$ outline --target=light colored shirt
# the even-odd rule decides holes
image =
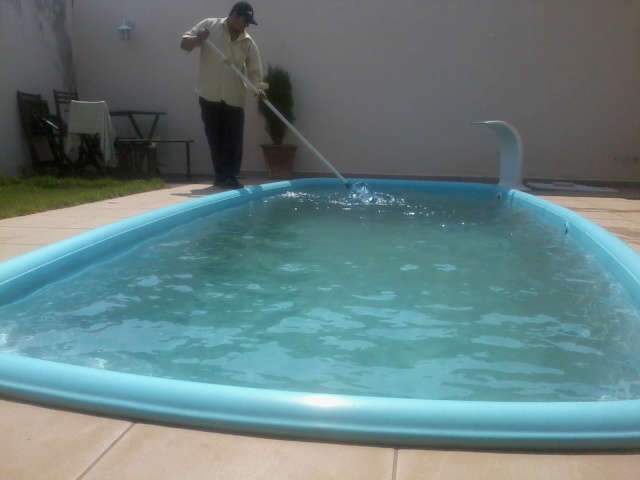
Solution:
[[[201,21],[183,35],[183,38],[195,38],[198,33],[206,29],[210,33],[208,40],[212,41],[239,70],[243,72],[256,87],[263,88],[263,68],[258,48],[252,37],[245,31],[232,41],[229,31],[225,23],[226,18],[208,18]],[[245,84],[233,70],[223,62],[219,55],[204,41],[200,48],[200,58],[199,77],[197,91],[200,96],[209,101],[216,102],[223,101],[229,105],[244,108],[246,88]]]

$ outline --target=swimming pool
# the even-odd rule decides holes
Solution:
[[[168,422],[248,432],[379,443],[496,448],[630,448],[638,445],[637,372],[633,349],[637,335],[637,258],[625,245],[577,215],[520,192],[485,185],[384,181],[368,182],[383,195],[375,205],[354,205],[332,180],[304,180],[266,185],[205,198],[124,221],[3,264],[0,318],[0,384],[5,394],[52,404]]]

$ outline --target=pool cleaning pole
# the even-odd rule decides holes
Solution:
[[[326,158],[286,119],[268,99],[264,98],[262,100],[285,125],[302,141],[304,145],[312,151],[344,184],[348,189],[351,185]],[[206,43],[217,52],[217,53],[224,61],[250,88],[253,92],[257,94],[258,90],[251,82],[233,63],[229,62],[223,52],[210,40],[206,40]]]

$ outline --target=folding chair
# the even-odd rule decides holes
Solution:
[[[60,173],[66,172],[69,168],[71,163],[64,152],[62,127],[55,116],[50,115],[48,104],[40,95],[17,91],[17,98],[19,113],[23,132],[27,141],[34,170],[39,171],[53,169]]]
[[[66,128],[68,124],[68,117],[71,100],[79,100],[78,93],[77,91],[62,91],[53,89],[53,91],[56,113],[60,123],[63,127],[63,134],[66,134]]]

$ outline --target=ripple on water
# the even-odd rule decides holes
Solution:
[[[290,273],[294,273],[301,272],[305,270],[304,266],[300,264],[295,264],[287,263],[277,268],[281,271],[282,271]]]
[[[400,267],[400,270],[405,272],[419,270],[420,267],[418,265],[412,264],[407,264]]]
[[[397,297],[396,293],[392,291],[383,291],[376,295],[359,295],[353,294],[352,297],[362,300],[373,301],[383,301],[385,302],[393,300]]]
[[[115,309],[123,309],[127,307],[126,303],[120,302],[112,302],[104,300],[101,300],[82,308],[69,312],[70,315],[80,317],[93,317],[98,316],[111,311]]]
[[[160,278],[158,276],[154,275],[144,277],[138,278],[137,277],[135,285],[142,287],[154,287],[160,284],[161,282]]]
[[[180,293],[190,293],[194,291],[194,290],[191,286],[185,285],[167,285],[167,288]]]
[[[471,340],[472,343],[487,345],[504,348],[517,349],[523,348],[525,345],[521,341],[510,338],[498,336],[481,336]]]
[[[458,268],[453,265],[449,264],[435,264],[434,266],[438,271],[445,272],[452,272],[458,270],[456,269]]]
[[[362,340],[347,340],[336,337],[328,336],[326,337],[320,337],[321,342],[326,345],[335,347],[341,350],[350,351],[361,351],[369,349],[375,347],[375,344],[371,342]]]

